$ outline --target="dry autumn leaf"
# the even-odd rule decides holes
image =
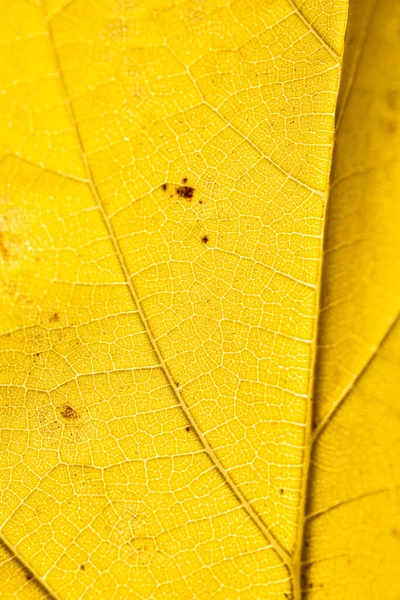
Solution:
[[[304,0],[302,0],[1,0],[0,5],[0,498],[0,600],[209,600],[398,600],[400,596],[400,326],[398,320],[400,292],[400,2],[390,0]]]

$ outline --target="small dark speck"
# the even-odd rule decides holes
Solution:
[[[188,426],[185,428],[187,432],[190,432],[191,431],[191,427],[189,426]]]
[[[185,184],[187,183],[188,179],[187,177],[186,177],[182,179],[182,183]]]
[[[279,491],[279,492],[282,496],[284,494],[284,490],[282,487]]]
[[[161,188],[165,191],[166,191],[168,186],[167,185],[165,182],[164,184],[162,184]]]
[[[81,565],[80,566],[80,570],[85,571],[85,565],[83,564]]]
[[[57,312],[54,312],[52,316],[50,317],[49,322],[58,322],[59,320],[59,316]]]
[[[206,244],[207,242],[208,244],[209,239],[207,235],[204,235],[201,239],[202,242]]]
[[[26,579],[29,581],[33,579],[33,575],[31,573],[27,573],[26,575]]]
[[[203,204],[203,201],[201,200],[198,201],[199,204]]]
[[[305,541],[305,546],[307,549],[310,545],[308,541]]]
[[[185,198],[189,200],[193,197],[194,191],[195,191],[193,187],[188,186],[184,185],[185,186],[179,186],[176,190],[177,193],[179,197]]]

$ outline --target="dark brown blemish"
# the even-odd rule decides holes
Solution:
[[[59,317],[58,313],[56,312],[54,312],[52,316],[49,318],[49,322],[53,323],[54,322],[58,322],[60,320]]]
[[[206,244],[207,242],[208,244],[209,239],[207,235],[204,235],[201,239],[202,242]]]
[[[80,570],[85,571],[85,565],[83,564],[81,565],[80,566]]]
[[[194,190],[195,192],[194,188],[189,186],[184,185],[182,186],[177,187],[176,192],[180,197],[184,198],[189,200],[193,198]]]
[[[68,405],[67,404],[61,412],[61,415],[67,420],[75,420],[79,418],[79,414],[75,411],[75,409]]]
[[[201,200],[198,201],[199,204],[203,204],[203,201]]]
[[[161,188],[165,191],[166,191],[168,186],[167,187],[167,183],[163,183],[165,184],[162,184]]]
[[[191,427],[189,426],[188,426],[184,429],[188,432],[192,431],[191,430]]]
[[[279,492],[282,496],[284,494],[284,490],[282,487],[279,491]]]
[[[29,581],[33,579],[33,575],[31,573],[27,573],[25,577],[27,578],[25,579]]]
[[[187,183],[188,179],[187,177],[186,177],[182,179],[182,183],[185,184]]]

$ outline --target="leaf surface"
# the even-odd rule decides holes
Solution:
[[[2,287],[0,316],[1,522],[0,570],[6,599],[139,598],[220,599],[381,598],[396,599],[400,590],[390,558],[399,552],[399,431],[396,392],[398,388],[398,253],[399,211],[394,202],[398,186],[399,80],[393,81],[399,47],[399,8],[391,2],[352,2],[338,112],[335,150],[330,168],[348,1],[183,2],[110,0],[39,3],[2,0],[0,67],[4,89],[0,99],[0,175]]]

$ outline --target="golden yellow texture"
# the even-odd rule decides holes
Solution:
[[[394,600],[400,597],[400,377],[400,76],[398,65],[400,57],[400,3],[389,0],[350,1],[349,25],[341,91],[338,105],[336,142],[333,157],[330,195],[327,209],[315,391],[313,405],[315,423],[305,535],[303,585],[310,593],[307,598]]]
[[[399,306],[399,169],[400,83],[396,68],[400,43],[400,7],[392,0],[351,2],[343,74],[341,65],[348,0],[71,0],[0,0],[0,598],[15,600],[195,600],[313,600],[398,599],[400,587],[395,565],[400,553],[399,466],[399,333],[396,320]],[[342,74],[335,148],[335,111]]]

